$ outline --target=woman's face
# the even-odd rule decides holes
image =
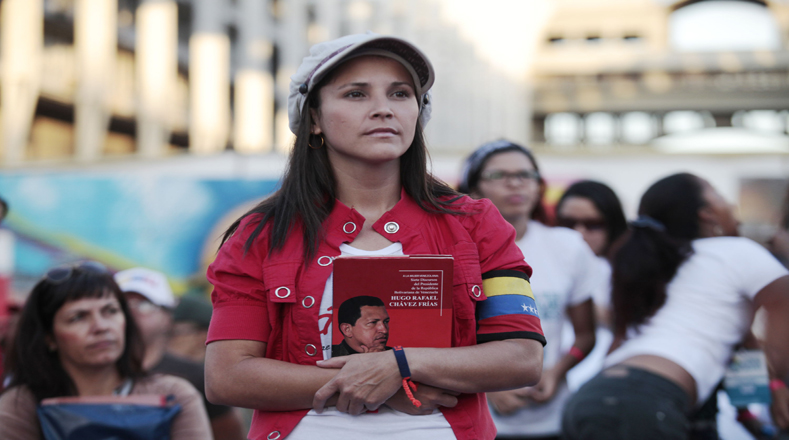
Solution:
[[[702,197],[706,203],[700,214],[703,229],[705,224],[709,226],[709,231],[704,235],[711,236],[738,236],[739,221],[735,218],[733,206],[724,199],[710,183],[701,178],[702,192]]]
[[[414,138],[419,111],[412,77],[399,62],[385,57],[364,56],[350,60],[340,66],[333,80],[320,89],[320,109],[312,112],[313,124],[312,133],[323,136],[332,164],[336,167],[340,162],[378,164],[399,159],[409,148]]]
[[[540,195],[540,184],[534,166],[529,158],[521,152],[515,151],[509,151],[496,154],[488,158],[481,172],[479,181],[476,190],[472,191],[472,196],[478,198],[482,197],[490,199],[499,210],[504,218],[512,223],[520,217],[529,216],[538,202]]]
[[[79,369],[112,366],[122,355],[125,345],[125,329],[126,321],[119,302],[112,293],[99,298],[87,298],[66,302],[54,315],[52,336],[50,342],[50,348],[55,348],[59,356],[61,363],[67,371],[73,368]]]
[[[557,212],[557,221],[558,225],[568,227],[581,233],[584,239],[596,255],[600,255],[605,251],[609,238],[604,217],[591,201],[585,197],[571,196],[564,200]]]

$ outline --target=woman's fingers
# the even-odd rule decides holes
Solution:
[[[430,414],[440,407],[453,407],[457,405],[458,401],[457,397],[460,393],[453,391],[437,388],[422,384],[418,384],[417,391],[413,393],[414,397],[421,402],[422,406],[416,407],[406,395],[405,391],[401,388],[389,399],[384,403],[389,407],[398,411],[413,415],[425,415]]]
[[[514,412],[525,405],[527,402],[512,391],[503,391],[501,392],[487,393],[488,399],[495,410],[502,415],[506,415]]]
[[[349,402],[349,407],[348,405],[347,413],[351,415],[358,415],[363,413],[367,411],[366,405],[364,401],[359,399],[355,399],[351,398]]]
[[[520,398],[526,399],[527,398],[532,398],[533,395],[535,391],[534,388],[536,387],[522,387],[524,388],[519,388],[511,391],[514,395]]]
[[[338,392],[340,386],[335,382],[336,376],[317,391],[313,399],[313,409],[320,414],[323,410],[328,399]],[[341,408],[347,409],[347,396],[344,400],[342,393],[336,405],[339,411],[345,412]]]
[[[339,393],[337,409],[342,412],[356,415],[369,410],[375,410],[395,393],[401,386],[401,379],[394,355],[390,352],[382,352],[351,355],[319,362],[320,366],[324,368],[341,368],[340,372],[329,382],[316,393],[313,402],[313,408],[317,411],[322,411],[328,399],[332,397],[335,393]]]
[[[423,384],[419,384],[416,391],[413,396],[424,405],[429,405],[433,410],[440,406],[449,407],[454,407],[457,403],[457,397],[458,393],[451,391],[433,387]]]
[[[441,406],[451,408],[456,406],[458,402],[458,398],[452,395],[447,394],[443,392],[435,401],[437,406]]]
[[[772,397],[771,414],[775,423],[779,428],[784,429],[789,428],[789,388],[778,388],[772,392]]]
[[[337,357],[333,357],[327,360],[321,360],[316,362],[316,365],[322,368],[334,368],[339,369],[343,367],[346,363],[348,359],[348,356],[339,356]]]

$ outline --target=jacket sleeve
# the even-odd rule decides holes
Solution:
[[[483,283],[482,289],[486,299],[477,303],[477,343],[508,339],[534,339],[545,345],[546,341],[542,330],[538,311],[529,280],[533,270],[525,261],[522,253],[515,243],[515,229],[505,221],[492,203],[488,199],[478,200],[476,212],[466,218],[467,229],[477,246]]]
[[[215,260],[208,268],[207,278],[214,288],[211,296],[214,309],[208,332],[207,343],[219,340],[238,339],[268,342],[270,327],[267,310],[266,291],[263,274],[263,260],[268,252],[264,229],[255,244],[245,251],[244,247],[247,239],[260,221],[259,216],[251,215],[242,221],[235,233],[221,247]]]

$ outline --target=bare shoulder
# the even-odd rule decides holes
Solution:
[[[36,400],[28,388],[19,386],[5,391],[0,397],[0,439],[7,440],[16,440],[42,438],[36,412]]]
[[[35,410],[36,403],[33,395],[27,387],[21,386],[17,386],[4,391],[0,396],[0,413],[4,414],[17,408],[17,409],[27,407],[33,408]]]
[[[133,389],[131,394],[155,394],[174,395],[178,401],[181,397],[186,398],[195,396],[200,397],[199,392],[186,380],[182,378],[165,374],[153,374],[138,380]]]

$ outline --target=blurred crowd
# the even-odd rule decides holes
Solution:
[[[673,288],[681,275],[690,283],[728,276],[709,264],[683,271],[707,252],[739,254],[741,258],[760,260],[765,257],[741,242],[716,240],[739,235],[733,209],[704,179],[688,174],[671,175],[654,184],[643,197],[637,218],[628,223],[617,195],[603,182],[584,180],[569,185],[553,208],[545,203],[546,180],[532,151],[506,140],[483,145],[466,160],[460,190],[478,198],[489,198],[517,231],[517,243],[535,272],[532,282],[546,338],[553,342],[545,347],[543,377],[537,386],[487,394],[500,438],[560,438],[563,432],[591,428],[589,408],[606,406],[589,398],[612,396],[635,399],[627,405],[635,408],[651,399],[649,388],[663,385],[641,377],[635,396],[630,396],[618,381],[639,371],[658,370],[663,376],[675,366],[671,356],[661,357],[654,347],[671,340],[672,319],[683,320],[674,313],[662,327],[660,311],[672,307]],[[89,261],[51,269],[36,285],[24,304],[10,303],[0,333],[6,391],[0,401],[0,438],[36,438],[42,434],[34,412],[37,404],[55,397],[123,394],[128,380],[136,384],[128,394],[174,394],[182,408],[172,425],[172,438],[244,439],[248,424],[241,409],[210,403],[205,397],[204,374],[205,340],[211,317],[211,303],[199,293],[175,297],[164,274],[141,266],[112,274],[99,264]],[[772,400],[783,399],[783,409],[759,410],[759,404],[736,408],[737,421],[756,439],[771,438],[789,423],[786,377],[771,377]],[[718,380],[705,388],[684,389],[699,402],[682,402],[692,408],[690,421],[694,439],[721,439],[716,418],[719,410],[720,375],[712,375]],[[643,337],[653,348],[641,354],[641,370],[626,368],[617,373],[608,354]],[[780,223],[767,247],[774,262],[789,263],[789,194],[787,190]],[[757,349],[770,343],[768,334],[748,332],[735,345]],[[650,286],[669,286],[663,298],[650,297]],[[765,280],[754,280],[754,301],[764,289]],[[645,296],[640,302],[632,299],[635,291]],[[732,321],[739,317],[722,315],[718,319]],[[704,367],[722,371],[726,364]],[[712,297],[700,299],[712,308]],[[2,217],[9,211],[2,200]],[[635,423],[649,423],[634,415]],[[683,387],[683,377],[673,381]],[[712,251],[703,247],[716,242]],[[697,315],[690,320],[707,319]],[[768,364],[770,374],[777,370]],[[695,377],[691,384],[703,381]]]
[[[633,170],[595,171],[601,180],[574,180],[553,195],[541,144],[554,153],[600,152],[608,170],[656,158],[651,151],[736,151],[786,152],[788,112],[780,96],[786,89],[789,1],[577,2],[511,2],[463,6],[458,2],[195,0],[41,1],[7,0],[3,3],[3,152],[8,167],[36,158],[72,157],[89,169],[102,156],[135,152],[148,160],[180,146],[211,161],[211,176],[219,176],[211,154],[231,150],[227,176],[251,176],[253,154],[276,149],[289,154],[280,182],[246,188],[225,180],[199,197],[190,182],[159,198],[161,179],[147,179],[137,205],[103,207],[117,192],[82,197],[136,227],[137,215],[161,218],[149,225],[175,243],[164,222],[181,231],[189,253],[208,227],[225,227],[217,253],[206,245],[194,260],[172,258],[168,261],[207,264],[199,280],[214,289],[181,292],[165,267],[132,267],[156,260],[147,244],[162,235],[129,232],[133,248],[114,249],[117,264],[69,257],[9,296],[12,258],[42,261],[11,248],[12,230],[39,211],[2,221],[29,200],[38,201],[43,191],[20,174],[18,199],[0,200],[0,440],[217,439],[440,440],[444,439],[577,440],[789,440],[789,178],[776,224],[764,244],[741,236],[735,208],[714,185],[718,164],[680,159],[695,169],[663,176],[643,191],[634,215],[627,215],[619,196],[644,181],[624,180]],[[357,306],[359,314],[334,319],[335,257],[393,257],[438,253],[454,259],[449,307],[450,346],[397,346],[378,336],[376,350],[360,343],[342,356],[332,355],[333,325],[354,328],[371,307],[381,313],[367,323],[390,331],[382,301]],[[471,144],[456,188],[432,175],[427,140],[435,153]],[[180,206],[158,217],[160,206],[178,198],[203,209],[205,229],[185,228]],[[15,230],[50,253],[51,222]],[[432,62],[419,47],[397,37],[361,31],[378,28],[414,37],[442,55]],[[257,206],[246,205],[257,188],[273,188]],[[497,136],[528,139],[537,150]],[[436,71],[450,72],[451,82],[437,82]],[[434,101],[446,110],[434,116]]]

